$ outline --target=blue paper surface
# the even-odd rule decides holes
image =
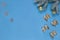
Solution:
[[[43,12],[39,12],[39,10],[38,10],[36,5],[34,4],[34,0],[0,0],[0,11],[1,9],[0,14],[0,40],[52,40],[49,34],[52,30],[56,30],[58,34],[57,35],[54,39],[55,40],[60,40],[60,15],[54,15],[56,16],[52,15],[50,8],[50,4],[47,9],[47,10]],[[49,30],[44,33],[42,31],[41,27],[45,25],[46,23],[50,28],[50,30]],[[46,13],[50,14],[51,17],[48,21],[47,23],[43,18],[43,17]],[[54,27],[50,24],[52,20],[53,22],[54,19],[58,20],[59,24],[55,27]],[[4,7],[3,8],[1,4],[2,2],[6,2],[7,5]],[[8,11],[8,16],[4,16],[4,12],[7,11]],[[14,21],[12,22],[10,22],[10,18],[13,18]]]

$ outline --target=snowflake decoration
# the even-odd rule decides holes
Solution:
[[[38,9],[41,11],[46,10],[46,9],[48,5],[48,3],[51,3],[52,5],[52,7],[50,8],[53,14],[55,14],[59,13],[59,6],[60,0],[35,0],[35,4],[37,4]],[[53,31],[49,33],[51,38],[54,38],[57,34],[56,30],[53,30]],[[45,32],[50,29],[48,25],[45,25],[42,27],[42,31]],[[51,22],[52,27],[53,25],[55,28],[57,24],[58,25],[59,22],[55,19]],[[47,13],[44,17],[44,20],[47,22],[50,17],[49,13],[48,15]]]

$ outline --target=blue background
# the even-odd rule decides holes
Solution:
[[[57,21],[58,19],[59,24],[60,22],[60,15],[56,16],[58,15],[52,15],[50,8],[50,4],[47,9],[47,10],[43,12],[39,12],[36,5],[34,4],[34,0],[0,0],[0,40],[52,40],[49,34],[52,30],[56,30],[57,32],[57,36],[53,39],[58,40],[60,40],[60,24],[59,25],[58,23],[57,27],[54,27],[50,24],[52,20],[56,19]],[[41,27],[45,25],[46,23],[50,28],[50,30],[48,30],[44,33],[42,32]],[[47,13],[49,13],[51,17],[48,21],[47,23],[43,18],[43,16]],[[2,5],[2,2],[6,2],[7,6],[6,4],[6,7],[2,7],[1,3]],[[4,16],[4,12],[7,11],[8,11],[9,15],[8,13],[8,16]],[[11,24],[10,19],[11,18],[15,19],[14,20]]]

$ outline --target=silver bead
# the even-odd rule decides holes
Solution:
[[[42,27],[42,31],[44,32],[49,29],[48,25],[46,25]]]

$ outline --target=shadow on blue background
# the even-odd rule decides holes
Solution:
[[[51,7],[48,7],[48,8],[45,12],[41,13],[39,12],[36,6],[35,4],[34,6],[34,0],[0,0],[0,11],[1,9],[0,14],[0,40],[52,40],[49,35],[49,33],[53,30],[55,30],[59,33],[58,34],[55,39],[56,40],[60,40],[59,36],[60,38],[60,36],[59,32],[60,33],[59,29],[60,30],[59,28],[60,26],[59,23],[56,28],[52,27],[50,24],[51,21],[56,18],[60,23],[59,19],[60,21],[60,17],[58,16],[52,17],[52,14],[51,13],[49,8]],[[44,33],[41,31],[41,27],[45,25],[46,24],[48,24],[51,29],[47,31]],[[47,23],[43,18],[43,16],[47,13],[49,13],[51,16],[51,17],[48,21]],[[6,2],[7,4],[7,6],[6,7],[2,7],[1,4],[2,2]],[[7,11],[7,9],[9,13],[8,16],[4,16],[4,12]],[[14,19],[13,23],[12,23],[8,20],[12,17]]]

